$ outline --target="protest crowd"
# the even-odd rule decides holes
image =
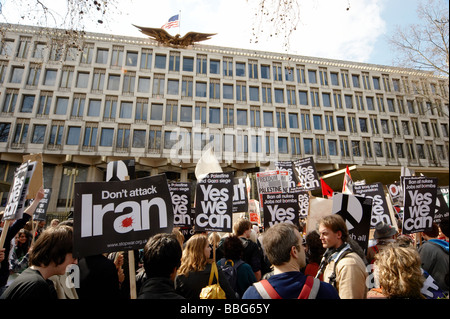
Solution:
[[[159,216],[161,229],[139,242],[140,248],[110,249],[102,252],[81,248],[80,241],[89,239],[92,232],[98,236],[107,236],[108,230],[95,224],[96,218],[88,219],[91,228],[83,228],[76,214],[86,218],[88,210],[81,199],[81,207],[76,200],[75,218],[62,221],[54,220],[48,226],[38,221],[33,222],[33,215],[39,202],[45,195],[42,187],[20,217],[14,220],[3,219],[1,224],[2,242],[0,249],[0,299],[22,300],[33,299],[290,299],[448,299],[449,283],[449,246],[448,213],[439,220],[419,233],[406,233],[399,214],[394,215],[394,225],[380,221],[371,227],[366,247],[362,247],[353,234],[351,224],[340,214],[324,214],[311,226],[307,216],[295,222],[277,222],[269,225],[251,221],[245,213],[234,219],[229,228],[220,226],[217,220],[204,228],[206,217],[198,217],[212,207],[200,201],[224,195],[223,191],[216,191],[205,184],[196,186],[209,192],[207,197],[197,196],[197,223],[190,227],[179,226]],[[129,213],[110,221],[104,216],[104,224],[112,224],[116,230],[135,222],[136,213]],[[225,180],[223,174],[214,180],[216,186]],[[139,227],[145,229],[145,218],[141,217]],[[224,206],[223,217],[226,209],[231,217],[231,206]],[[100,206],[93,198],[94,211]],[[221,225],[231,224],[225,217]],[[140,204],[151,206],[151,200]],[[154,225],[156,220],[150,218],[149,224]],[[172,195],[171,202],[180,201]],[[164,203],[155,201],[160,209]]]

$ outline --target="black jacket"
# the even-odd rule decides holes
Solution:
[[[139,294],[138,299],[185,299],[184,297],[176,293],[174,286],[174,282],[168,278],[160,277],[156,277],[154,278],[150,278],[145,281],[141,289]]]

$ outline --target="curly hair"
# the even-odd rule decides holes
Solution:
[[[209,244],[208,239],[205,235],[201,234],[194,234],[185,244],[182,255],[180,268],[178,270],[178,274],[181,275],[188,276],[189,272],[193,272],[200,271],[204,270],[208,261],[204,253],[205,246]]]
[[[421,299],[423,297],[420,291],[425,280],[424,276],[422,274],[420,257],[416,249],[412,247],[403,247],[393,244],[388,245],[388,246],[375,256],[376,259],[375,264],[377,268],[380,285],[382,289],[383,294],[389,298],[412,298]]]

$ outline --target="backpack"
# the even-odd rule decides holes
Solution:
[[[220,268],[227,279],[231,287],[236,293],[237,295],[237,276],[238,278],[237,271],[238,267],[244,263],[244,261],[240,260],[235,263],[231,260],[230,259],[226,260],[225,258],[221,258],[218,263]]]
[[[320,280],[311,276],[307,276],[305,283],[297,299],[315,299],[317,295],[318,291],[320,287]],[[263,299],[282,299],[281,297],[267,280],[264,279],[260,281],[253,284],[256,289]]]

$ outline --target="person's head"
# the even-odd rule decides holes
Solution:
[[[433,238],[437,238],[439,235],[439,228],[437,224],[433,222],[431,228],[424,231],[423,234],[426,240],[433,239]]]
[[[199,234],[194,234],[186,243],[182,255],[181,264],[178,273],[183,275],[187,275],[191,271],[200,271],[204,269],[208,261],[209,257],[211,253],[211,248],[209,244],[208,239],[205,235]]]
[[[251,223],[248,219],[242,218],[240,218],[234,223],[233,228],[233,234],[239,237],[244,236],[242,237],[248,238],[250,237],[250,233],[252,228],[252,224]]]
[[[60,220],[58,219],[52,219],[50,223],[50,227],[56,227],[60,222]]]
[[[176,229],[175,228],[172,232],[176,237],[178,241],[179,242],[181,247],[183,247],[184,241],[185,240],[184,236],[180,230]]]
[[[308,258],[308,262],[312,262],[319,263],[325,250],[320,239],[320,236],[317,231],[312,231],[307,234],[305,238],[306,246],[306,255]]]
[[[74,259],[72,255],[73,247],[73,231],[72,227],[66,226],[60,226],[49,228],[42,233],[36,241],[33,246],[29,256],[29,264],[33,266],[44,267],[52,266],[59,268],[55,274],[63,275],[67,266],[72,263],[76,263],[76,259]]]
[[[389,298],[421,298],[421,294],[420,291],[425,280],[424,276],[422,274],[420,257],[416,249],[412,247],[403,247],[393,244],[388,245],[388,246],[375,256],[376,274],[378,277],[383,294]]]
[[[166,234],[161,233],[150,237],[144,248],[143,262],[145,271],[148,278],[157,277],[173,278],[177,268],[180,266],[182,253],[181,245],[177,239],[175,234]]]
[[[272,265],[277,266],[281,266],[292,261],[298,265],[298,269],[303,268],[306,264],[306,259],[304,249],[302,243],[302,237],[299,231],[293,224],[287,223],[279,223],[269,228],[265,233],[263,237],[263,246],[267,257]]]
[[[242,256],[244,248],[241,240],[236,236],[228,236],[224,241],[223,246],[224,252],[224,256],[226,259],[237,260],[242,258]]]
[[[344,220],[340,215],[336,214],[332,214],[324,217],[318,222],[319,228],[319,232],[321,241],[324,248],[339,248],[343,243],[347,242],[348,238],[348,230],[346,224]]]
[[[398,234],[396,229],[390,225],[382,222],[380,222],[375,225],[374,239],[379,239],[381,240],[385,239],[392,239]]]
[[[26,245],[28,244],[30,239],[31,239],[31,233],[23,228],[22,229],[21,228],[17,234],[18,238],[18,244],[21,245]]]
[[[449,234],[449,216],[447,216],[443,218],[439,224],[439,228],[440,228],[443,235],[448,238],[450,237]]]

